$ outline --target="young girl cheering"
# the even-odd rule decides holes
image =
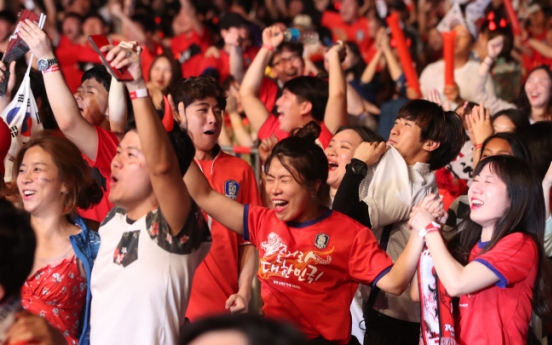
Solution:
[[[524,344],[527,338],[532,308],[541,316],[549,315],[552,310],[550,275],[549,264],[543,256],[543,241],[545,222],[543,194],[540,181],[525,161],[511,156],[492,156],[481,161],[474,172],[474,179],[468,193],[471,214],[462,226],[462,230],[452,242],[450,253],[439,233],[439,227],[427,211],[418,207],[414,208],[410,221],[412,228],[425,239],[433,260],[438,277],[449,295],[459,297],[459,315],[456,321],[457,338],[460,344]],[[417,296],[417,284],[413,284],[412,296]]]

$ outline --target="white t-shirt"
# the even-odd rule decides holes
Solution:
[[[478,74],[479,63],[472,60],[469,60],[465,65],[454,70],[454,79],[459,88],[460,93],[460,97],[464,100],[477,103],[480,98],[476,91],[476,85]],[[440,60],[428,65],[421,74],[420,79],[420,86],[423,97],[424,95],[425,98],[432,89],[436,89],[439,93],[443,104],[447,99],[444,94],[444,60]],[[492,79],[488,78],[485,85],[485,92],[494,97],[495,94]],[[451,110],[454,110],[459,105],[451,103]]]
[[[193,203],[187,222],[177,237],[171,236],[168,226],[160,210],[156,209],[131,224],[127,219],[125,210],[116,207],[110,211],[99,230],[101,245],[92,271],[91,282],[92,299],[91,310],[91,345],[126,345],[146,344],[172,345],[178,343],[180,328],[184,323],[184,317],[190,294],[194,272],[209,251],[211,239],[210,233],[201,211]]]

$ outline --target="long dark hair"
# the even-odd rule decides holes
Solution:
[[[524,233],[534,241],[538,249],[538,261],[539,267],[533,291],[533,308],[538,315],[546,318],[552,316],[552,267],[550,263],[544,256],[544,249],[545,209],[543,192],[540,180],[526,161],[512,156],[499,155],[486,158],[479,163],[475,169],[474,176],[478,176],[486,165],[506,184],[510,205],[503,215],[497,222],[491,239],[482,251],[487,252],[494,248],[500,240],[513,233]],[[450,250],[455,258],[463,265],[467,265],[472,248],[477,244],[481,237],[483,227],[473,221],[467,216],[459,226],[462,230],[451,242]]]
[[[491,116],[491,121],[494,123],[495,120],[501,116],[505,116],[514,124],[515,128],[514,133],[520,133],[526,130],[530,125],[529,114],[518,109],[507,109],[498,112]]]
[[[517,105],[518,109],[522,111],[530,116],[532,112],[532,108],[529,99],[525,90],[525,85],[527,82],[527,80],[534,71],[539,70],[544,70],[548,76],[552,84],[552,73],[549,66],[545,65],[541,65],[536,67],[528,73],[526,81],[522,86],[518,96]],[[552,114],[552,85],[549,91],[549,98],[546,111],[546,116],[551,118]]]

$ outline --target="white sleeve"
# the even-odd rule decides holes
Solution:
[[[380,161],[368,188],[368,192],[363,200],[368,206],[368,210],[371,224],[374,229],[383,227],[389,224],[408,219],[411,209],[411,189],[407,164],[397,150],[391,147]]]
[[[552,256],[552,216],[549,216],[547,220],[546,221],[545,225],[544,244],[545,256],[549,257]]]

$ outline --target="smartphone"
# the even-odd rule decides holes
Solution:
[[[132,81],[134,80],[132,76],[126,67],[119,69],[113,68],[106,59],[106,53],[100,51],[101,47],[111,44],[108,39],[105,35],[89,35],[88,39],[95,51],[99,54],[100,58],[105,66],[110,70],[113,76],[119,81]]]

